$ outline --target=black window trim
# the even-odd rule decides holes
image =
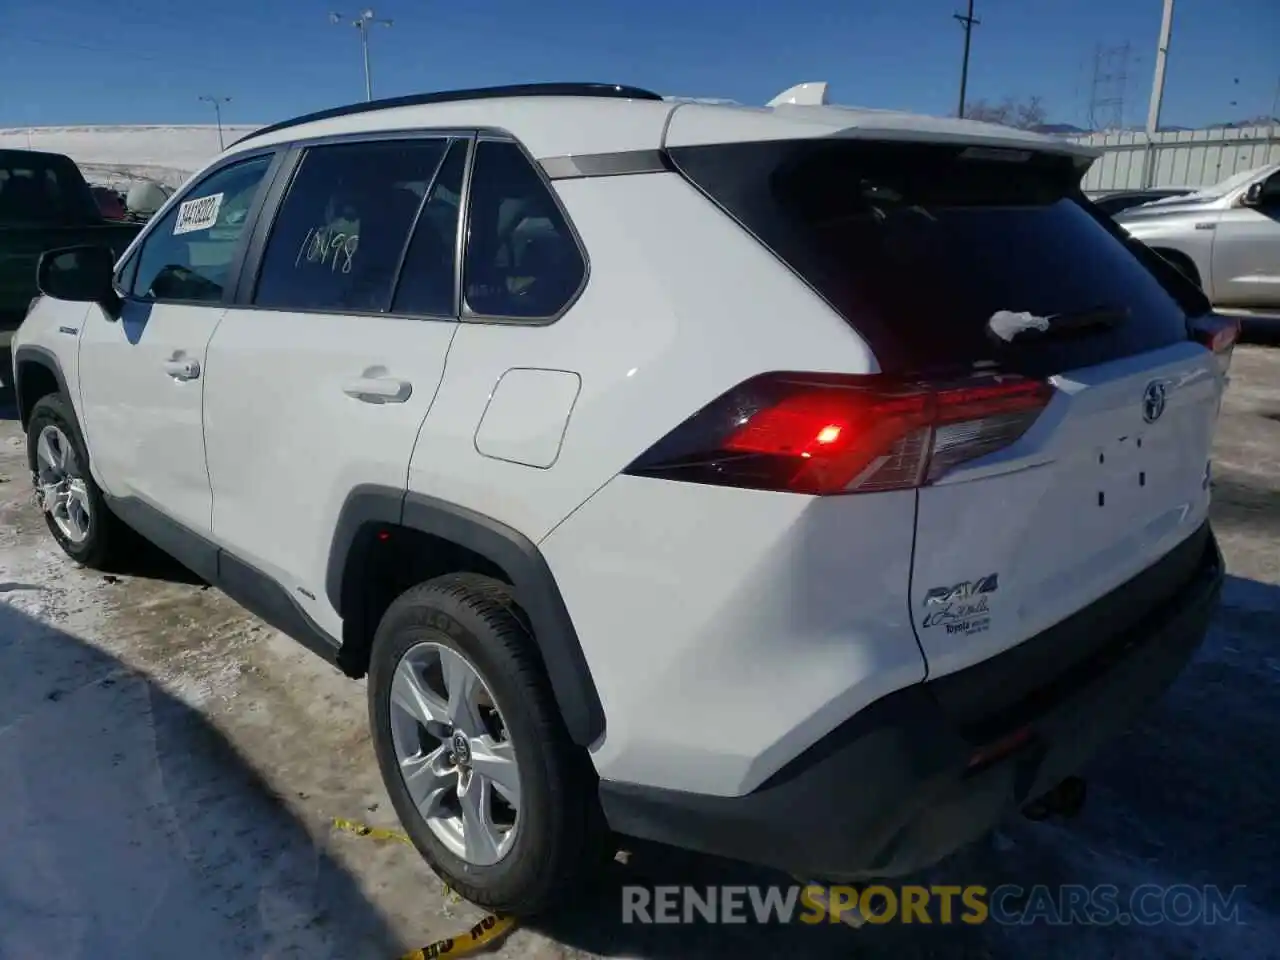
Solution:
[[[404,267],[422,216],[451,152],[461,144],[466,151],[464,159],[463,178],[460,184],[458,218],[455,228],[451,293],[450,298],[451,311],[447,319],[457,320],[461,293],[460,271],[458,252],[459,232],[464,221],[464,204],[467,176],[475,142],[474,138],[447,137],[445,149],[424,191],[423,196],[404,241],[393,278],[388,305],[388,312],[394,312],[395,301],[400,289]],[[439,315],[415,314],[430,319],[446,319]]]
[[[265,208],[265,203],[280,176],[288,150],[280,145],[271,145],[237,153],[223,158],[203,171],[198,180],[194,180],[186,189],[175,192],[152,216],[121,259],[113,277],[113,285],[123,301],[154,306],[167,305],[224,308],[232,304],[246,265],[250,239]],[[270,157],[271,161],[257,188],[246,215],[245,226],[236,242],[221,299],[215,301],[168,298],[147,298],[135,296],[133,290],[143,249],[157,233],[161,221],[177,205],[197,191],[212,178],[233,167],[262,158]],[[122,285],[127,274],[130,281],[127,288]]]
[[[388,319],[415,322],[429,321],[459,323],[457,308],[461,294],[459,240],[465,213],[471,161],[474,155],[474,143],[480,131],[476,128],[445,127],[431,128],[416,127],[400,129],[356,132],[301,138],[276,145],[287,155],[282,174],[274,183],[256,227],[243,273],[230,306],[239,311]],[[454,314],[448,316],[394,310],[372,311],[265,306],[253,302],[262,268],[268,239],[307,151],[315,147],[408,140],[443,140],[447,142],[445,153],[433,174],[428,193],[443,166],[443,161],[452,145],[460,141],[468,143],[467,165],[464,172],[459,214],[459,236],[455,238]],[[398,289],[407,245],[414,235],[411,228],[392,282],[392,292]]]
[[[275,144],[263,150],[277,149],[283,159],[262,205],[234,295],[228,305],[238,310],[366,317],[420,321],[424,320],[526,326],[549,326],[563,317],[580,299],[590,280],[591,263],[588,251],[574,223],[546,172],[521,141],[505,129],[493,127],[413,127],[343,133],[299,138]],[[455,252],[455,314],[448,317],[399,311],[350,311],[265,307],[252,303],[262,265],[266,242],[305,153],[311,147],[352,143],[439,138],[469,141],[462,186]],[[478,144],[482,139],[516,144],[539,178],[564,220],[583,260],[583,276],[577,290],[556,313],[546,317],[507,317],[477,313],[466,304],[464,268],[467,242],[470,233],[471,183]],[[401,276],[398,269],[393,282],[398,288]]]
[[[547,326],[555,323],[573,308],[584,293],[591,277],[591,261],[586,247],[573,221],[544,169],[520,140],[507,131],[497,129],[479,131],[472,149],[464,182],[465,190],[465,228],[460,238],[460,260],[458,280],[462,298],[460,317],[461,322],[498,325]],[[484,141],[512,143],[518,148],[556,207],[567,227],[571,238],[577,247],[583,263],[583,275],[576,290],[557,311],[547,317],[517,317],[483,314],[473,310],[465,300],[465,255],[470,236],[471,190],[472,169],[475,163],[479,143]]]

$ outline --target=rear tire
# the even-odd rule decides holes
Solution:
[[[509,585],[478,574],[445,575],[412,588],[390,604],[373,640],[368,680],[370,720],[379,767],[396,812],[417,849],[442,880],[468,900],[487,909],[522,916],[536,915],[559,903],[613,854],[598,799],[598,781],[587,753],[571,742],[560,716],[523,611],[516,605]],[[506,831],[481,832],[501,839],[472,847],[467,825],[479,822],[473,807],[468,821],[462,800],[468,794],[487,811],[486,824],[515,821]],[[488,769],[500,750],[516,763],[515,777],[508,768],[482,792],[472,785],[486,780],[475,772]],[[470,689],[486,705],[469,710],[453,707],[457,689]],[[448,677],[462,677],[468,669],[479,681],[451,686]],[[478,739],[468,739],[477,721],[487,725]],[[510,793],[512,780],[518,780],[518,793]]]
[[[27,429],[28,462],[36,485],[36,494],[51,534],[69,558],[89,568],[100,570],[110,569],[121,554],[128,531],[110,510],[90,470],[88,453],[71,405],[61,394],[50,394],[37,401],[32,410]]]

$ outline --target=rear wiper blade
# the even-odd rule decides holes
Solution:
[[[987,333],[1000,344],[1010,344],[1024,337],[1036,341],[1071,337],[1113,328],[1125,322],[1130,316],[1129,308],[1123,307],[1100,306],[1077,311],[1055,314],[1042,317],[1024,312],[997,311],[988,322]]]

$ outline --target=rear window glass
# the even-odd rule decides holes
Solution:
[[[59,224],[96,220],[97,208],[87,185],[71,160],[58,155],[0,151],[0,222]]]
[[[1153,273],[1102,215],[1078,201],[1080,174],[1068,157],[968,151],[961,147],[857,141],[792,141],[673,149],[672,159],[690,179],[801,275],[870,341],[884,369],[896,372],[993,362],[1004,368],[1045,373],[1085,366],[1186,340],[1186,301]],[[999,313],[1047,318],[1100,312],[1124,316],[1117,324],[1059,336],[1020,339],[1005,346],[988,332],[988,322]]]

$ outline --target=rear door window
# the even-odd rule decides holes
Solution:
[[[401,261],[424,199],[451,141],[445,137],[407,140],[359,142],[312,147],[304,154],[268,237],[253,303],[261,307],[346,313],[381,313],[389,311]]]
[[[672,156],[682,172],[809,283],[869,341],[888,373],[985,364],[1042,374],[1086,366],[1186,340],[1188,299],[1157,276],[1102,214],[1080,201],[1080,173],[1069,157],[966,149],[962,147],[848,140],[737,144],[673,149]],[[993,317],[1052,320],[1059,332],[1058,318],[1101,315],[1121,318],[1108,325],[1084,326],[1071,335],[1021,335],[1009,344],[988,330]]]
[[[425,200],[405,256],[392,306],[393,313],[421,316],[455,317],[457,233],[463,182],[469,145],[467,140],[455,140],[452,145],[433,182],[424,186]]]

